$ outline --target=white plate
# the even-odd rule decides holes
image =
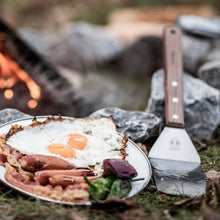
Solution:
[[[139,175],[135,178],[144,178],[144,180],[139,181],[132,183],[132,189],[129,193],[127,197],[131,197],[138,193],[140,191],[144,189],[150,180],[152,172],[150,163],[147,157],[144,153],[135,143],[130,140],[128,141],[128,145],[126,148],[126,153],[128,153],[128,156],[126,158],[129,163],[135,168],[138,174]],[[44,197],[39,196],[23,190],[8,183],[5,178],[5,174],[6,170],[4,166],[0,166],[0,180],[4,183],[10,187],[23,193],[27,195],[41,199],[46,201],[64,204],[68,204],[70,205],[74,204],[78,204],[80,203],[65,202],[51,199]],[[32,122],[33,117],[28,117],[28,118],[11,121],[7,123],[0,126],[0,135],[7,133],[10,129],[12,125],[16,125],[15,124],[24,126],[27,125],[31,124]],[[39,121],[43,121],[49,116],[38,116],[37,119]],[[92,203],[89,201],[87,201],[79,204],[89,205]],[[62,117],[65,118],[70,118],[68,117]]]

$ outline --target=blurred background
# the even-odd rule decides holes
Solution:
[[[219,52],[220,0],[209,1],[203,0],[163,0],[158,1],[152,0],[89,0],[85,1],[77,0],[9,0],[0,2],[1,19],[0,32],[2,53],[4,57],[0,63],[1,74],[0,79],[0,87],[1,109],[12,107],[30,114],[55,114],[59,113],[72,116],[85,116],[100,108],[112,106],[132,110],[146,110],[151,88],[152,74],[163,66],[162,45],[162,33],[165,26],[176,23],[183,30],[183,56],[184,70],[196,78],[200,78],[213,87],[219,90],[219,84],[216,84],[216,77],[212,80],[201,72],[200,68],[205,64],[219,58]],[[23,70],[23,77],[18,75]],[[5,67],[6,63],[10,63],[9,67]],[[187,17],[192,14],[197,17]]]
[[[178,14],[191,13],[201,14],[207,16],[212,14],[209,13],[214,13],[219,14],[220,6],[220,2],[217,0],[165,0],[112,0],[107,1],[99,0],[88,0],[84,1],[76,0],[31,0],[33,1],[25,0],[9,0],[0,2],[1,16],[17,28],[20,28],[25,26],[39,29],[48,32],[55,31],[60,28],[68,22],[84,21],[95,24],[106,25],[111,21],[111,17],[114,12],[125,8],[136,9],[146,9],[145,15],[147,20],[144,22],[157,21],[165,22],[162,19],[164,18],[169,21]],[[170,14],[162,15],[167,6],[177,6],[176,10],[173,10],[174,15]],[[185,6],[192,9],[182,11],[177,9],[180,6]],[[153,13],[155,8],[160,9],[161,21],[158,14]],[[124,17],[124,21],[132,19],[132,17]],[[140,15],[139,22],[143,16]]]

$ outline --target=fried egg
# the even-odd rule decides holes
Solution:
[[[93,167],[96,174],[102,173],[101,165],[103,160],[110,158],[121,159],[121,154],[120,149],[123,148],[122,137],[117,132],[113,120],[109,118],[100,118],[98,119],[77,119],[71,120],[67,119],[61,120],[52,120],[32,126],[25,126],[22,130],[15,133],[7,139],[6,143],[22,153],[28,155],[39,154],[52,156],[56,156],[65,160],[77,167]]]

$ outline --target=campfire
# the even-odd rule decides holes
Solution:
[[[5,38],[8,36],[5,34],[1,34],[0,37],[0,69],[1,73],[0,80],[0,89],[4,90],[4,95],[5,99],[9,99],[7,100],[13,99],[14,95],[13,86],[17,83],[21,82],[25,83],[25,84],[29,91],[30,99],[27,103],[28,108],[33,109],[37,107],[38,103],[38,101],[41,97],[41,88],[29,77],[28,73],[21,69],[19,65],[11,58],[7,52],[7,48],[5,48],[5,43],[4,45]]]
[[[9,108],[15,108],[28,114],[36,115],[55,114],[61,113],[60,114],[72,116],[81,116],[80,113],[79,107],[81,103],[80,98],[76,96],[74,88],[69,81],[65,78],[55,69],[41,57],[31,48],[10,28],[4,22],[0,20],[0,97],[1,101],[0,105],[0,109]]]

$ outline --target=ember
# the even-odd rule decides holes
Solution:
[[[8,99],[12,99],[14,95],[14,94],[13,90],[9,89],[6,89],[4,93],[5,98]]]

